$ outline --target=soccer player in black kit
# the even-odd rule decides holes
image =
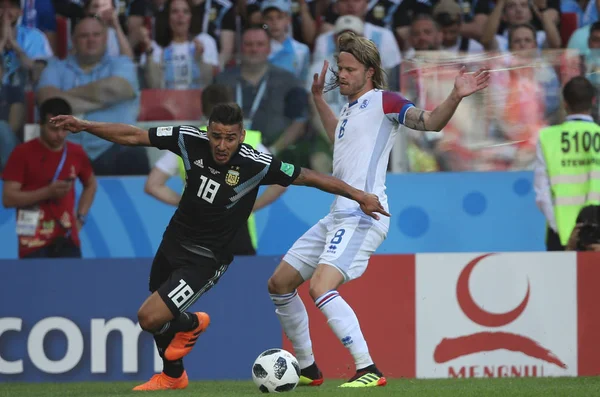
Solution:
[[[147,382],[138,386],[133,390],[153,390],[182,389],[188,386],[188,378],[181,359],[190,352],[200,334],[208,327],[210,320],[206,313],[185,312],[200,296],[214,286],[233,260],[233,256],[227,249],[239,227],[246,222],[252,210],[260,185],[278,184],[284,186],[292,184],[310,186],[355,200],[366,214],[378,219],[377,212],[389,216],[375,195],[356,189],[336,178],[280,161],[269,154],[261,153],[244,144],[243,113],[236,103],[217,105],[212,111],[206,132],[191,126],[171,126],[152,128],[147,131],[127,124],[91,122],[64,115],[54,117],[49,121],[74,133],[85,131],[112,142],[124,145],[149,146],[170,150],[182,158],[186,169],[186,186],[179,205],[166,229],[152,265],[149,286],[152,293],[139,309],[138,317],[141,328],[153,334],[159,353],[163,359],[163,372],[154,376]]]

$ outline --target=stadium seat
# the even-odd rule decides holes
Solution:
[[[35,105],[36,107],[35,98],[35,93],[32,91],[26,91],[25,93],[25,97],[26,119],[26,123],[30,124],[31,123],[35,123]]]
[[[202,117],[201,102],[201,90],[173,90],[147,89],[141,91],[141,98],[140,111],[138,117],[138,121],[186,120],[198,120]]]
[[[576,13],[562,13],[560,21],[560,32],[562,44],[562,48],[566,48],[569,40],[574,31],[578,28],[578,17]]]
[[[61,59],[63,59],[67,56],[68,52],[69,32],[69,20],[62,16],[56,16],[57,28],[57,52],[56,56]]]

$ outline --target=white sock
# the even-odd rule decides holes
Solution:
[[[333,290],[324,294],[315,300],[316,305],[326,317],[330,327],[338,338],[351,353],[355,361],[356,369],[362,369],[374,363],[373,362],[369,353],[367,344],[362,333],[358,320],[353,310],[338,293],[337,291]]]
[[[292,343],[294,349],[294,353],[301,369],[308,367],[314,363],[314,358],[309,331],[308,316],[305,306],[298,294],[296,289],[293,293],[280,295],[276,294],[270,294],[271,299],[276,307],[276,313],[278,317],[285,334]]]

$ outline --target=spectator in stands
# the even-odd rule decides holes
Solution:
[[[294,144],[304,135],[307,117],[307,93],[304,89],[301,82],[289,72],[268,63],[268,57],[270,53],[270,40],[266,31],[259,27],[253,27],[246,30],[242,37],[242,56],[241,65],[224,71],[216,77],[216,82],[232,87],[235,93],[236,102],[243,110],[246,119],[244,123],[245,128],[261,131],[263,144],[268,147],[270,152],[288,162],[295,155],[291,149]]]
[[[324,22],[321,26],[321,34],[332,30],[338,17],[342,15],[354,15],[363,18],[365,22],[391,30],[397,35],[400,46],[403,50],[407,49],[408,42],[409,26],[413,16],[423,13],[431,13],[432,2],[429,0],[405,0],[401,1],[389,0],[368,1],[366,11],[366,15],[362,15],[364,8],[363,0],[343,0],[339,1],[331,1],[324,15]]]
[[[577,15],[578,27],[581,27],[587,24],[584,23],[585,17],[585,11],[588,5],[589,4],[595,2],[588,0],[560,0],[560,9],[561,13],[573,13]]]
[[[441,46],[443,50],[447,51],[465,53],[477,53],[485,51],[483,46],[475,40],[461,35],[462,25],[462,10],[458,3],[454,0],[441,0],[433,9],[433,16],[441,31],[442,35],[442,41]]]
[[[25,119],[24,89],[22,85],[18,86],[12,86],[2,82],[3,67],[0,61],[0,154],[0,172],[8,160],[9,155],[18,143],[21,134]]]
[[[106,53],[107,34],[105,25],[97,18],[85,17],[74,27],[73,34],[74,52],[64,60],[52,60],[42,74],[37,91],[37,99],[39,104],[52,97],[60,97],[68,101],[75,114],[82,115],[86,119],[96,121],[118,121],[128,124],[135,124],[139,108],[139,91],[135,66],[129,58],[124,56],[112,57]],[[145,148],[120,146],[86,133],[69,135],[68,140],[81,144],[91,159],[94,170],[97,175],[134,175],[147,174],[149,170],[148,158]]]
[[[293,0],[289,2],[291,11],[291,29],[288,33],[296,40],[312,48],[318,33],[317,21],[324,12],[327,7],[328,0]],[[261,7],[265,0],[249,0],[245,2],[243,1],[238,2],[238,13],[245,19],[245,26],[253,26],[261,24],[263,20],[262,17]]]
[[[297,41],[290,35],[291,23],[291,8],[289,0],[264,0],[261,6],[264,21],[268,29],[270,39],[271,52],[268,59],[270,63],[289,71],[302,81],[306,81],[310,59],[310,51],[308,46]]]
[[[600,64],[600,38],[600,22],[596,22],[590,25],[585,26],[576,30],[571,37],[568,44],[568,49],[575,49],[579,51],[580,55],[582,55],[588,67],[588,73],[592,69],[596,69]]]
[[[53,52],[56,53],[57,49],[57,40],[56,33],[57,29],[56,12],[52,1],[23,1],[21,24],[29,28],[36,28],[43,32],[45,35]]]
[[[112,0],[85,0],[84,7],[84,11],[86,16],[96,17],[103,21],[107,28],[107,54],[113,57],[121,55],[126,56],[133,60],[134,57],[133,52],[127,37],[122,29],[119,18],[119,13],[115,8]]]
[[[388,75],[388,85],[391,90],[397,90],[399,87],[398,79],[399,73],[399,66],[402,59],[398,44],[394,35],[389,29],[366,22],[365,22],[363,36],[374,42],[381,52],[382,64]],[[317,37],[313,54],[313,62],[322,62],[334,55],[336,48],[335,36],[333,31],[321,34]],[[340,17],[350,15],[358,17],[365,21],[365,17],[368,8],[368,4],[367,0],[338,0],[337,7]]]
[[[183,161],[179,156],[167,150],[164,155],[159,159],[150,173],[145,185],[145,192],[167,204],[177,206],[181,198],[180,194],[166,186],[166,182],[170,177],[179,175],[185,184],[186,173]],[[239,230],[232,243],[231,250],[234,255],[256,255],[257,244],[258,240],[254,216],[252,214],[247,221]],[[233,101],[233,96],[229,87],[218,84],[213,84],[202,90],[202,107],[203,117],[201,130],[207,130],[206,124],[214,106]],[[271,185],[256,200],[253,211],[258,211],[278,199],[288,188],[277,185]],[[245,142],[259,151],[268,153],[268,149],[262,145],[260,131],[246,130]],[[210,163],[202,164],[198,166],[209,167]]]
[[[496,5],[487,22],[481,40],[481,42],[487,50],[494,50],[507,51],[509,46],[508,41],[508,33],[511,27],[516,25],[531,24],[535,21],[534,16],[538,18],[542,24],[542,29],[536,32],[536,43],[539,48],[561,48],[561,40],[560,33],[558,29],[558,17],[557,10],[550,8],[540,8],[539,3],[546,3],[547,0],[537,0],[533,1],[523,0],[497,0]],[[502,34],[498,34],[501,27],[501,22],[505,22]]]
[[[168,10],[166,6],[167,0],[133,0],[129,5],[127,13],[127,29],[129,42],[136,55],[136,59],[149,48],[144,48],[143,42],[146,36],[156,41],[162,42],[168,40],[164,37],[166,36],[169,23]]]
[[[17,146],[10,157],[3,174],[3,205],[7,208],[17,208],[17,230],[19,245],[19,258],[81,257],[79,234],[93,201],[97,185],[89,160],[81,146],[66,141],[67,131],[47,123],[51,117],[64,114],[71,114],[71,108],[67,102],[59,98],[50,98],[40,106],[40,137]],[[79,179],[84,186],[75,211],[75,179]]]
[[[36,28],[31,28],[17,24],[18,20],[22,13],[20,0],[0,0],[0,51],[3,55],[4,74],[3,82],[13,85],[24,85],[27,79],[27,75],[34,67],[34,61],[38,59],[49,59],[53,55],[52,50],[44,34]]]
[[[420,14],[415,16],[415,17],[411,23],[409,40],[410,48],[405,54],[405,59],[410,59],[414,57],[416,51],[436,51],[441,49],[443,38],[443,34],[438,25],[430,14]]]
[[[190,31],[192,35],[196,36],[202,33],[210,35],[216,42],[219,52],[219,63],[222,68],[232,59],[235,48],[236,17],[235,13],[234,0],[192,0],[192,7],[191,11],[192,15],[191,29]]]
[[[215,41],[208,33],[201,33],[195,37],[191,36],[190,30],[191,18],[191,3],[186,0],[170,0],[167,4],[169,12],[169,25],[165,43],[149,42],[149,36],[144,37],[143,46],[148,49],[140,61],[143,67],[146,84],[149,88],[184,89],[192,89],[203,88],[211,82],[219,65],[217,46]]]
[[[487,107],[487,111],[494,118],[487,133],[496,143],[512,143],[508,145],[486,150],[482,161],[492,165],[489,169],[530,169],[535,159],[535,147],[540,129],[558,120],[560,101],[560,82],[553,67],[547,63],[537,48],[535,28],[530,24],[513,26],[509,31],[509,55],[490,59],[490,68],[500,70],[492,75],[491,84],[494,94]]]

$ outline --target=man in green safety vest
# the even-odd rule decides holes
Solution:
[[[594,122],[591,115],[596,91],[593,86],[585,77],[577,76],[570,80],[563,88],[563,98],[567,116],[566,121],[562,124],[548,127],[540,131],[534,175],[536,202],[547,220],[546,246],[548,251],[557,251],[564,250],[575,227],[579,213],[583,207],[591,205],[595,206],[600,203],[600,126]]]
[[[179,175],[185,184],[186,176],[185,169],[182,158],[168,150],[156,163],[152,169],[145,184],[145,192],[167,204],[177,206],[182,196],[165,185],[171,176]],[[232,243],[231,249],[234,255],[255,255],[258,247],[258,239],[254,213],[249,218],[246,225],[239,229]],[[202,91],[202,101],[203,122],[207,120],[212,110],[217,104],[231,102],[233,97],[228,87],[218,84],[212,84]],[[274,202],[288,188],[278,185],[270,185],[256,201],[252,212],[254,212]],[[260,151],[268,153],[268,149],[261,144],[261,131],[246,130],[245,143]],[[206,126],[202,125],[199,129],[206,130]]]

